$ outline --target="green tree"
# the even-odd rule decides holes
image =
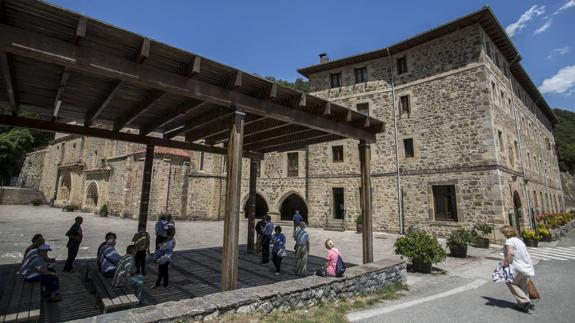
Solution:
[[[556,145],[556,149],[559,162],[560,170],[566,172],[575,173],[575,113],[570,111],[558,109],[553,109],[559,120],[555,127],[554,132]]]
[[[21,167],[26,153],[32,150],[34,141],[34,138],[29,130],[16,128],[0,134],[0,183],[9,184],[10,177],[17,175]]]

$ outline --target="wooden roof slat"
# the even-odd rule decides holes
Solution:
[[[187,120],[182,124],[184,127],[177,131],[172,132],[166,137],[169,139],[179,135],[199,129],[207,125],[212,125],[214,120],[217,119],[221,120],[222,116],[226,116],[229,114],[230,110],[226,108],[220,107],[196,117],[196,116],[192,117],[191,119]]]
[[[89,110],[85,118],[85,125],[90,126],[99,116],[110,103],[114,95],[119,92],[120,88],[125,85],[122,81],[115,81],[111,87],[108,93],[101,103],[95,107]]]
[[[4,52],[0,52],[0,65],[2,72],[3,77],[6,87],[7,94],[11,110],[13,115],[17,115],[19,109],[18,104],[15,87],[14,70],[14,66],[10,55]]]
[[[285,144],[281,144],[273,145],[268,146],[259,148],[257,151],[262,153],[277,152],[282,152],[300,149],[310,145],[333,141],[343,139],[341,136],[334,135],[328,134],[324,134],[322,135],[318,135],[317,137],[313,137],[302,139]]]
[[[151,109],[157,102],[163,98],[167,94],[164,92],[155,92],[151,94],[138,106],[124,115],[121,119],[116,120],[114,123],[114,131],[118,131],[123,128],[127,126],[132,124],[136,119]]]
[[[201,109],[207,103],[200,101],[187,101],[177,106],[173,111],[172,111],[159,120],[155,120],[149,124],[146,125],[140,128],[140,134],[146,135],[152,132],[163,128],[182,116],[194,111]]]

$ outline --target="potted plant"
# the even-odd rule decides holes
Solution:
[[[361,214],[356,218],[356,229],[357,233],[362,233],[363,227],[363,218]]]
[[[535,230],[531,229],[526,229],[521,233],[524,243],[529,247],[538,247],[538,242],[541,238],[541,237]]]
[[[475,245],[477,248],[481,248],[488,249],[490,241],[487,237],[493,230],[492,226],[489,225],[485,223],[480,223],[475,225],[473,229],[473,233],[476,235],[475,240]]]
[[[438,242],[437,239],[421,231],[415,231],[409,233],[405,236],[397,239],[394,245],[394,252],[410,259],[412,263],[413,270],[417,272],[426,273],[431,273],[433,264],[443,261],[446,257],[446,252]]]
[[[33,199],[31,202],[32,205],[35,206],[39,206],[43,204],[43,203],[42,199],[41,199],[35,198],[37,199]]]
[[[105,204],[100,208],[99,215],[102,217],[107,217],[109,212],[108,208],[106,204]]]
[[[540,236],[540,241],[550,242],[551,240],[551,233],[547,226],[543,224],[537,224],[536,229]]]
[[[65,205],[62,210],[68,212],[72,212],[77,210],[80,208],[76,205],[72,204],[67,204],[69,205]]]
[[[467,254],[467,246],[475,241],[475,235],[471,230],[467,230],[462,228],[452,232],[449,236],[447,240],[447,246],[449,247],[451,256],[459,258],[466,258]]]

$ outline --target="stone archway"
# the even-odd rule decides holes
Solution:
[[[255,218],[261,218],[266,214],[268,213],[269,209],[269,208],[264,198],[258,193],[256,193],[256,207]],[[248,218],[249,215],[248,210],[249,198],[245,200],[244,206],[244,210],[245,218]]]
[[[523,216],[523,212],[521,200],[519,193],[516,191],[514,191],[513,196],[514,215],[514,219],[510,219],[510,224],[515,227],[518,233],[521,232],[521,224],[522,226],[521,220]]]
[[[69,172],[65,172],[62,176],[61,174],[60,183],[58,187],[58,191],[57,200],[69,200],[70,198],[71,190],[72,186],[71,175]]]
[[[304,199],[295,193],[290,193],[282,199],[279,209],[280,210],[281,220],[291,221],[296,210],[298,210],[304,219],[307,224],[308,220],[308,209]]]
[[[92,182],[88,185],[85,203],[86,208],[87,207],[97,207],[98,205],[99,191],[98,186],[96,182]]]

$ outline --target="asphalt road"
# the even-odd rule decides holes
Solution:
[[[429,278],[425,284],[416,291],[408,292],[408,296],[398,301],[386,303],[369,310],[348,314],[348,320],[364,322],[519,322],[575,322],[575,307],[573,303],[575,288],[575,231],[572,231],[556,245],[544,247],[537,250],[541,258],[545,257],[550,260],[537,260],[535,282],[542,297],[540,301],[535,304],[536,308],[528,313],[517,312],[513,307],[515,300],[504,283],[491,282],[490,275],[497,261],[489,259],[472,264],[468,267],[443,276]]]

